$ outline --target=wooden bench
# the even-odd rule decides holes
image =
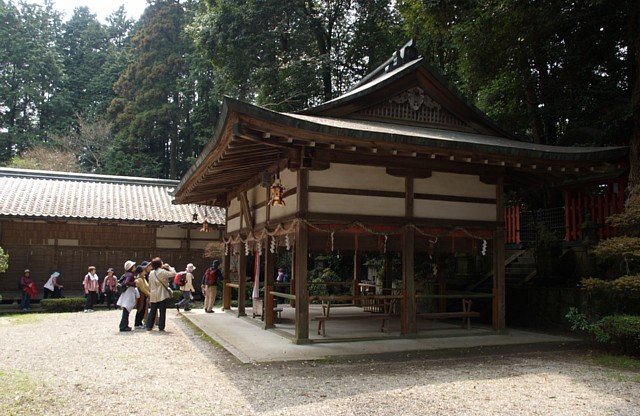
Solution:
[[[462,327],[467,329],[471,329],[470,319],[481,316],[478,312],[471,311],[472,300],[462,299],[463,311],[441,312],[420,313],[416,315],[419,317],[435,320],[441,319],[462,318]]]
[[[325,328],[326,321],[333,320],[349,320],[372,319],[380,319],[381,321],[380,332],[386,332],[386,324],[387,320],[393,317],[393,315],[387,314],[371,314],[362,312],[364,313],[358,314],[348,315],[344,315],[322,316],[313,318],[314,321],[318,321],[318,334],[326,337]]]

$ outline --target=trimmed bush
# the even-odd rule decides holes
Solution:
[[[595,324],[593,332],[598,342],[609,344],[615,350],[628,355],[640,356],[640,316],[622,315],[606,316]]]
[[[575,308],[571,308],[566,317],[572,324],[572,330],[582,332],[599,344],[613,351],[627,355],[640,356],[640,316],[628,315],[615,315],[607,316],[594,323],[590,323],[586,315],[581,313]]]
[[[47,299],[42,299],[40,302],[43,309],[47,312],[76,312],[83,311],[86,299],[83,297],[78,297],[76,298],[71,297],[67,298]]]

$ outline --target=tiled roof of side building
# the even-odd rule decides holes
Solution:
[[[173,204],[172,193],[179,181],[169,180],[101,175],[0,168],[0,217],[25,217],[57,219],[72,219],[158,223],[159,224],[177,224],[194,222],[194,213],[198,214],[196,222],[206,221],[213,225],[223,225],[225,221],[225,212],[222,208],[191,204]]]

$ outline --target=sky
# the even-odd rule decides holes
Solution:
[[[88,7],[91,13],[96,15],[98,20],[103,23],[106,23],[106,18],[121,6],[123,3],[128,17],[137,20],[139,19],[147,5],[145,0],[53,0],[54,8],[64,14],[64,20],[69,19],[72,15],[75,8],[84,6]],[[27,0],[27,3],[44,4],[44,0]]]

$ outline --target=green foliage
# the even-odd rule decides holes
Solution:
[[[631,130],[631,89],[626,68],[634,68],[630,33],[637,33],[631,28],[637,4],[628,0],[601,1],[589,0],[577,3],[569,0],[554,0],[546,2],[522,1],[507,5],[503,0],[447,2],[442,1],[403,0],[397,3],[409,34],[417,39],[419,47],[427,51],[425,55],[450,79],[457,83],[461,90],[503,127],[537,143],[554,144],[601,145],[605,143],[625,143]]]
[[[5,252],[1,246],[0,247],[0,273],[4,273],[8,269],[9,261],[9,254]]]
[[[44,299],[41,300],[41,305],[43,309],[47,312],[55,313],[62,312],[78,312],[84,309],[85,302],[85,298],[81,297],[74,298],[70,297],[68,298]]]
[[[594,323],[590,323],[587,317],[575,308],[571,308],[566,317],[572,325],[572,330],[578,330],[587,334],[596,342],[618,353],[636,356],[640,356],[640,316],[622,315],[614,315],[606,316]]]
[[[47,130],[54,127],[55,115],[60,105],[57,101],[58,94],[63,85],[64,73],[62,57],[54,46],[60,35],[61,15],[53,10],[51,2],[41,6],[33,4],[20,3],[20,10],[11,3],[0,2],[0,18],[3,23],[0,27],[0,111],[0,163],[7,161],[34,143],[45,139]]]
[[[357,78],[363,76],[385,61],[398,46],[407,40],[401,32],[398,16],[389,0],[354,1],[350,0],[305,2],[273,0],[224,0],[207,2],[210,6],[197,14],[189,30],[201,52],[211,60],[224,83],[225,93],[280,111],[298,110],[330,99],[347,90]]]
[[[619,236],[599,242],[593,251],[597,256],[603,259],[612,259],[622,261],[625,267],[624,273],[628,274],[632,274],[639,271],[638,259],[640,261],[640,189],[634,189],[629,196],[626,205],[624,213],[611,216],[607,221],[613,226],[618,227]]]
[[[308,272],[308,280],[309,292],[311,296],[325,296],[339,294],[342,288],[340,285],[331,285],[331,283],[341,282],[342,281],[338,275],[330,268],[325,268],[321,270],[316,269]]]
[[[107,173],[160,177],[175,179],[187,169],[178,160],[189,161],[196,157],[206,139],[210,136],[218,111],[216,96],[212,96],[212,81],[216,79],[206,61],[194,52],[193,43],[184,30],[186,22],[190,16],[177,1],[158,1],[150,5],[143,16],[139,29],[132,38],[132,61],[114,84],[116,95],[108,109],[117,136],[109,152],[109,164],[106,168]]]

